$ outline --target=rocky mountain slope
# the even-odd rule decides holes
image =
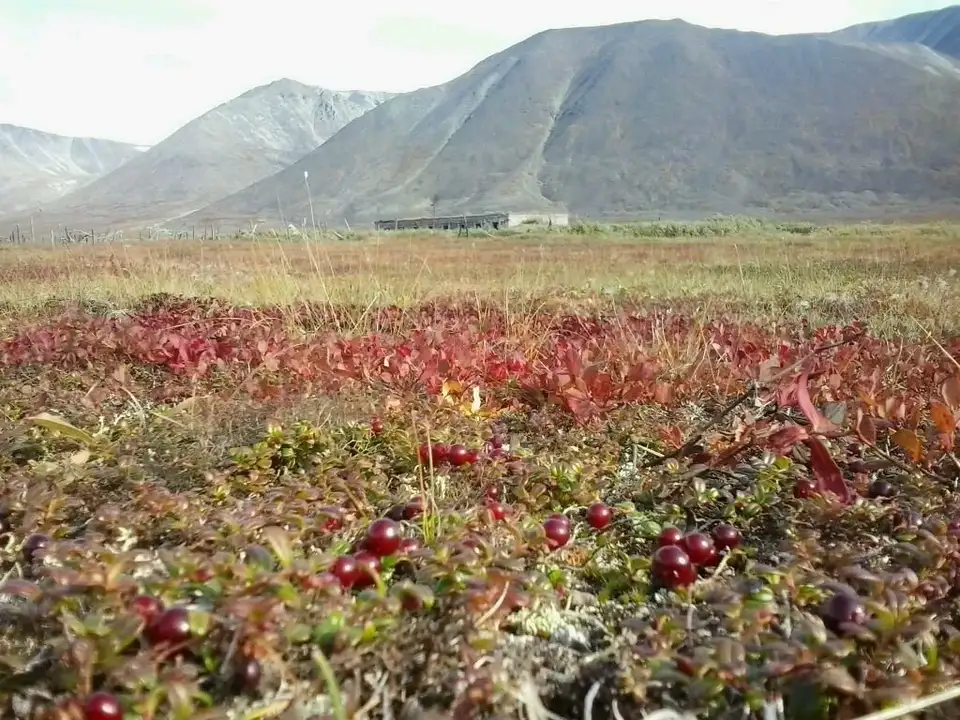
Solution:
[[[836,37],[875,43],[915,43],[923,45],[941,54],[960,59],[960,4],[935,11],[916,13],[886,21],[867,23],[853,26],[835,33]]]
[[[501,209],[532,210],[559,208],[594,217],[643,213],[781,212],[856,213],[954,203],[960,193],[960,68],[951,59],[915,45],[906,51],[811,35],[776,36],[699,27],[679,21],[646,21],[619,25],[545,31],[485,60],[467,73],[443,85],[398,96],[347,125],[324,144],[285,170],[185,218],[187,222],[221,221],[225,227],[249,217],[278,221],[278,201],[288,222],[311,217],[302,174],[309,172],[316,221],[334,223],[430,213],[433,197],[441,214]]]
[[[140,154],[142,149],[129,144],[100,139],[69,137],[9,124],[0,124],[0,215],[36,206],[63,196],[93,181]]]
[[[213,109],[189,123],[130,162],[72,194],[44,206],[43,221],[46,226],[78,224],[95,228],[160,222],[180,216],[237,191],[262,178],[270,176],[313,150],[341,127],[391,97],[388,93],[331,91],[284,79],[253,89]]]

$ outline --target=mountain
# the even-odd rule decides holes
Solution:
[[[77,224],[94,228],[142,224],[167,220],[205,205],[271,175],[309,153],[341,127],[381,103],[390,94],[375,92],[339,92],[305,85],[287,78],[253,89],[201,115],[125,165],[60,200],[44,205],[42,219],[44,226]]]
[[[69,137],[9,124],[0,124],[0,214],[10,213],[58,198],[93,181],[140,154],[141,148],[128,144],[101,139]]]
[[[498,210],[543,210],[558,208],[593,217],[654,213],[756,212],[849,214],[955,203],[960,190],[960,65],[922,48],[943,62],[931,63],[914,52],[897,53],[812,35],[777,36],[699,27],[680,21],[645,21],[618,25],[545,31],[489,58],[449,83],[397,96],[341,129],[327,142],[286,169],[185,218],[187,222],[222,221],[224,226],[252,217],[276,222],[278,201],[288,222],[311,217],[302,174],[308,171],[316,222],[367,221],[380,217],[430,215],[433,197],[439,214]]]
[[[939,10],[916,13],[886,21],[865,23],[850,27],[832,34],[838,38],[876,43],[914,43],[923,45],[941,54],[960,59],[960,4]]]

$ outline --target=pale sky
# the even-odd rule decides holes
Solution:
[[[284,77],[332,89],[357,89],[401,92],[449,81],[481,60],[541,30],[642,20],[678,18],[701,25],[774,33],[830,31],[856,23],[945,7],[948,0],[529,0],[341,0],[0,0],[0,121],[63,134],[100,137],[143,144],[155,143],[204,111],[255,86]]]

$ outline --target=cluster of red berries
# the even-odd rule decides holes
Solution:
[[[328,571],[339,583],[344,590],[373,586],[382,569],[382,559],[389,556],[409,553],[419,548],[419,542],[413,538],[403,538],[401,525],[389,516],[374,521],[369,527],[356,553],[339,556]],[[406,517],[413,517],[423,511],[419,500],[415,500],[404,507]]]
[[[571,519],[563,513],[556,513],[549,516],[543,523],[543,528],[549,548],[556,549],[568,544],[571,534]],[[586,511],[586,521],[593,529],[602,530],[609,525],[613,517],[613,512],[611,508],[603,503],[598,502],[591,505]]]
[[[733,549],[739,546],[741,539],[739,531],[731,525],[725,523],[716,526],[711,535],[697,531],[685,533],[674,527],[664,528],[658,537],[658,548],[653,557],[652,574],[661,585],[671,589],[687,586],[696,581],[698,568],[716,565],[718,561],[720,552]]]

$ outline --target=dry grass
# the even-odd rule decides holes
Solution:
[[[706,314],[733,309],[753,317],[775,320],[805,317],[815,324],[868,318],[879,334],[916,333],[915,318],[934,332],[953,332],[959,328],[954,312],[960,292],[956,269],[960,264],[960,226],[936,225],[828,229],[802,236],[764,232],[721,237],[672,239],[631,238],[620,232],[585,237],[571,233],[529,233],[515,236],[455,238],[448,235],[367,235],[354,240],[325,239],[292,241],[264,238],[198,243],[172,242],[50,248],[0,248],[0,302],[27,309],[54,299],[99,300],[121,308],[142,296],[159,292],[190,296],[216,296],[246,305],[291,304],[307,301],[366,305],[391,304],[405,306],[440,297],[463,296],[495,300],[531,298],[597,298],[700,305]]]

